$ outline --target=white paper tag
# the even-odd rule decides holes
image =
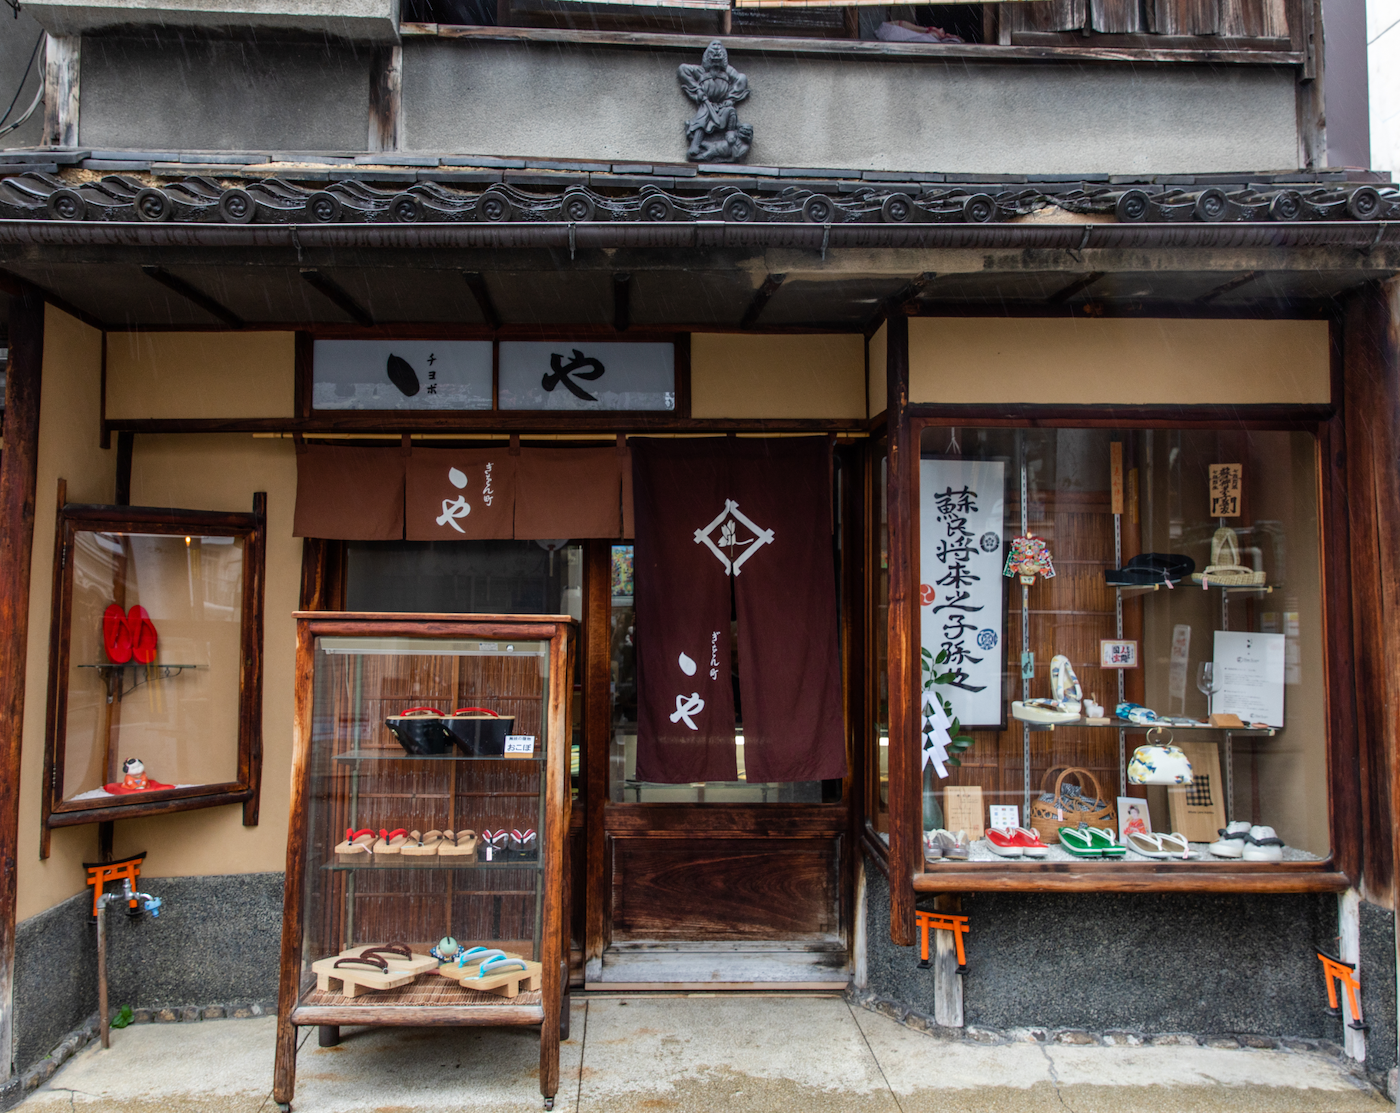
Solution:
[[[533,755],[535,743],[535,736],[521,735],[507,735],[505,741],[504,754],[512,754]]]
[[[1015,805],[989,805],[989,823],[991,827],[1002,829],[1019,827],[1019,807]]]

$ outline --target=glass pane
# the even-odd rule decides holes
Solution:
[[[871,771],[868,816],[875,831],[888,841],[889,820],[888,719],[888,616],[889,604],[887,484],[887,455],[883,445],[879,451],[878,467],[872,472],[878,489],[871,493],[871,502],[878,510],[872,557],[873,578],[872,639],[873,648],[872,681],[875,712],[873,730],[875,744],[870,751],[874,767]]]
[[[1013,805],[1024,823],[1029,805],[1040,805],[1042,835],[1086,817],[1092,826],[1112,825],[1123,812],[1154,832],[1182,832],[1203,859],[1227,820],[1272,827],[1283,841],[1286,860],[1316,860],[1329,854],[1316,440],[1305,432],[1064,429],[928,429],[924,431],[921,482],[953,472],[929,466],[938,461],[1005,461],[1004,515],[992,564],[995,586],[973,621],[954,621],[953,568],[945,536],[957,523],[935,489],[920,489],[922,608],[938,622],[924,624],[926,650],[966,654],[969,685],[1000,680],[1003,724],[973,718],[972,743],[942,780],[931,765],[924,790],[941,811],[980,805],[980,827],[992,805]],[[1152,723],[1127,721],[1114,713],[1125,702],[1136,719],[1161,721],[1192,766],[1191,785],[1132,784],[1127,764]],[[1046,543],[1054,576],[1034,573],[1030,585],[1001,574],[1013,538],[1030,536]],[[1051,676],[1056,655],[1066,658],[1083,694],[1078,716]],[[973,706],[973,696],[955,682],[936,686],[957,713]],[[1032,705],[1017,719],[1011,701],[1058,699],[1061,705]],[[1236,714],[1243,725],[1229,730],[1209,713]],[[1086,699],[1102,705],[1101,723],[1089,723]],[[1065,807],[1080,787],[1087,812]],[[947,789],[980,789],[979,800]]]
[[[564,614],[582,620],[583,545],[558,541],[502,541],[420,542],[347,542],[346,547],[346,606],[349,611],[408,613]],[[582,710],[581,688],[582,652],[575,654],[571,783],[574,798],[578,799],[581,780]]]
[[[549,674],[547,642],[322,636],[315,641],[310,794],[307,806],[307,889],[305,957],[308,964],[354,947],[398,939],[420,955],[448,936],[465,946],[489,945],[535,961],[540,960],[545,768]],[[354,851],[349,836],[363,830],[410,833],[400,847]],[[499,727],[489,716],[470,712],[456,719],[413,710],[483,709],[508,721]],[[454,984],[435,977],[428,988],[440,994],[460,994]],[[302,990],[339,1001],[341,995],[316,989],[308,973]]]
[[[244,559],[242,538],[77,531],[73,548],[72,604],[62,780],[64,800],[103,801],[144,789],[227,783],[237,779]]]

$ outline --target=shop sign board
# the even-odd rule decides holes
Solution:
[[[312,410],[464,411],[492,409],[492,341],[318,339],[314,342]]]
[[[568,339],[555,341],[500,341],[498,407],[503,410],[594,411],[673,411],[675,407],[675,344],[667,342],[600,343]]]
[[[1003,564],[1006,461],[926,457],[920,461],[920,563],[921,645],[935,656],[946,650],[949,660],[939,671],[953,673],[952,680],[939,688],[964,728],[1003,728],[1004,590]]]

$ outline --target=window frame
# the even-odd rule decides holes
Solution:
[[[244,826],[258,825],[262,759],[262,659],[265,576],[266,493],[257,492],[250,513],[78,504],[61,504],[56,518],[41,824],[41,859],[49,855],[51,829],[242,803]],[[104,532],[241,537],[244,544],[243,594],[240,625],[239,717],[237,739],[237,773],[234,780],[166,790],[126,802],[96,801],[84,805],[64,800],[62,771],[65,751],[74,567],[73,552],[78,532]]]
[[[1356,884],[1360,858],[1359,782],[1346,771],[1357,767],[1358,741],[1339,678],[1347,675],[1351,653],[1351,625],[1347,567],[1348,527],[1343,489],[1345,464],[1335,448],[1341,443],[1341,417],[1335,388],[1333,405],[1319,407],[1268,407],[1269,412],[1228,415],[1219,407],[1147,407],[1110,411],[1079,407],[1024,406],[1008,407],[909,405],[906,410],[912,445],[919,446],[924,429],[953,427],[1162,429],[1174,427],[1204,430],[1308,431],[1314,435],[1319,492],[1320,565],[1328,805],[1329,855],[1321,861],[1265,864],[1205,861],[1164,864],[1153,862],[972,862],[925,868],[921,858],[911,880],[914,893],[1011,891],[1342,892]],[[919,529],[918,467],[913,467],[907,481],[910,545],[916,552]],[[913,739],[891,737],[891,768],[917,760]]]

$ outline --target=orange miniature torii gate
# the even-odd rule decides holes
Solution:
[[[147,853],[143,853],[117,862],[93,864],[83,863],[87,873],[87,884],[93,887],[93,916],[97,917],[100,909],[99,902],[105,885],[110,882],[129,881],[131,891],[137,890],[136,882],[139,877],[141,864]],[[135,899],[131,899],[128,904],[134,908],[137,903]]]
[[[1319,951],[1316,955],[1322,964],[1327,987],[1329,1003],[1328,1014],[1334,1016],[1341,1016],[1340,997],[1338,990],[1338,982],[1345,988],[1353,1020],[1347,1026],[1361,1032],[1369,1027],[1363,1022],[1359,998],[1359,983],[1355,976],[1355,964],[1346,963],[1323,952]]]
[[[966,960],[963,937],[970,932],[967,916],[917,910],[915,914],[916,924],[920,932],[921,962],[917,965],[921,968],[928,968],[930,964],[930,930],[949,930],[953,935],[959,974],[966,972]]]

